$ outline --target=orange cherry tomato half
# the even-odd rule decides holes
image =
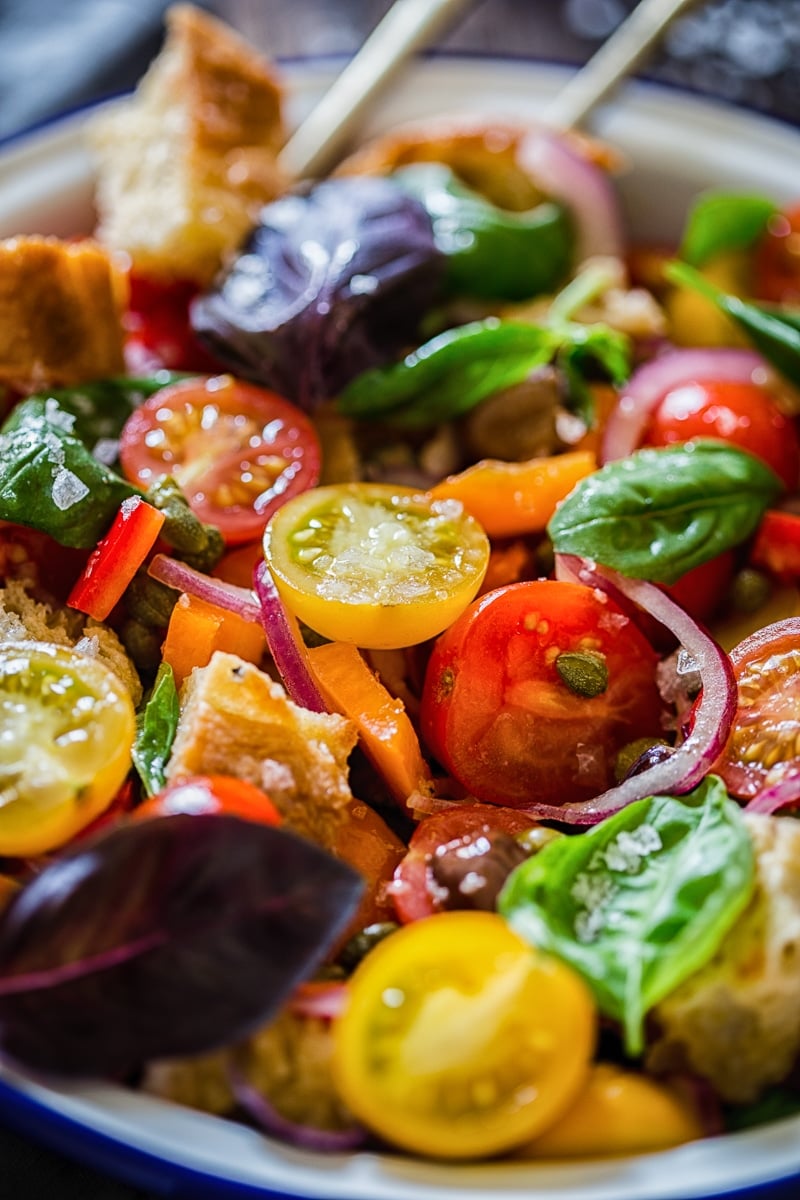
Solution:
[[[606,597],[583,585],[547,579],[510,585],[485,595],[471,606],[435,643],[426,674],[421,707],[422,734],[438,760],[478,800],[517,808],[535,802],[558,805],[590,798],[612,785],[614,757],[624,744],[644,736],[660,736],[661,705],[655,681],[656,654],[640,630]]]
[[[120,441],[120,461],[127,479],[144,488],[163,475],[172,475],[185,492],[191,508],[202,522],[218,526],[228,545],[258,540],[271,514],[289,498],[317,484],[322,454],[312,422],[299,409],[273,392],[222,375],[189,379],[164,388],[149,398],[126,422]]]
[[[725,750],[713,769],[723,780],[730,793],[743,800],[751,799],[764,789],[778,783],[785,773],[800,766],[800,755],[797,748],[800,743],[800,618],[788,618],[765,627],[747,638],[732,650],[730,654],[738,689],[737,713]]]
[[[783,482],[789,492],[796,489],[800,475],[800,441],[794,421],[783,413],[767,391],[756,384],[726,381],[698,380],[676,387],[665,395],[655,411],[644,439],[645,445],[664,446],[700,438],[714,438],[738,446],[764,461]]]
[[[221,814],[237,816],[249,821],[270,825],[279,825],[282,819],[278,810],[265,793],[249,782],[232,776],[215,775],[190,777],[170,785],[138,806],[131,815],[135,820],[180,814]]]

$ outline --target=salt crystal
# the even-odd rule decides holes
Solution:
[[[62,466],[56,472],[51,489],[51,493],[54,504],[62,511],[67,510],[86,497],[89,493],[89,487],[71,471]]]

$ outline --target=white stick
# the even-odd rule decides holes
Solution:
[[[580,124],[588,114],[620,81],[634,69],[673,18],[696,0],[641,0],[638,5],[593,56],[586,65],[575,74],[546,109],[543,115],[545,122],[556,128],[566,129]]]
[[[310,115],[289,140],[281,153],[280,165],[295,177],[316,176],[325,172],[336,160],[337,153],[355,129],[363,112],[379,89],[383,87],[407,58],[431,43],[456,19],[472,0],[396,0],[392,7]]]

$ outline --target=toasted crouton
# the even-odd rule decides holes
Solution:
[[[744,817],[755,846],[757,867],[756,889],[748,907],[706,967],[695,973],[655,1008],[653,1016],[658,1035],[650,1051],[648,1065],[656,1072],[687,1069],[707,1079],[725,1102],[748,1103],[758,1098],[766,1088],[785,1079],[800,1054],[800,823],[789,819],[750,814]]]
[[[74,610],[39,601],[29,593],[22,581],[9,579],[0,590],[0,643],[32,640],[76,648],[82,652],[96,657],[117,675],[130,694],[134,705],[140,702],[143,690],[139,675],[116,634],[111,628]]]
[[[66,243],[54,237],[20,236],[0,241],[0,382],[27,392],[46,386],[68,385],[118,374],[124,371],[122,313],[127,297],[126,277],[115,257],[92,241]]]
[[[255,666],[234,655],[216,651],[207,667],[195,669],[182,689],[180,720],[166,774],[170,783],[197,774],[228,774],[249,781],[267,792],[291,828],[328,849],[334,848],[339,825],[346,817],[352,797],[347,778],[347,759],[358,737],[351,722],[337,715],[315,713],[296,706],[287,696],[283,688]]]
[[[270,64],[226,25],[187,3],[167,10],[167,41],[131,100],[98,118],[91,132],[97,160],[98,237],[105,245],[128,252],[135,268],[159,278],[187,278],[206,284],[215,273],[223,256],[240,242],[262,206],[283,188],[276,153],[284,141],[281,88]]]

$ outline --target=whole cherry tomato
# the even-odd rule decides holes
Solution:
[[[665,395],[655,411],[643,442],[652,446],[665,446],[701,438],[714,438],[736,445],[764,461],[778,476],[790,492],[796,490],[800,476],[800,441],[794,421],[782,412],[768,391],[756,384],[725,381],[699,380],[676,387]]]
[[[280,813],[267,795],[250,782],[232,776],[216,775],[212,776],[195,776],[173,783],[146,800],[133,811],[132,816],[137,819],[142,819],[181,814],[221,814],[237,816],[253,822],[277,826],[281,821]]]
[[[589,586],[540,579],[500,588],[475,601],[435,643],[426,674],[421,707],[422,733],[439,761],[477,800],[516,807],[538,802],[555,806],[592,797],[612,784],[614,758],[623,745],[640,737],[660,735],[661,704],[655,680],[656,654],[642,633],[620,609]]]

